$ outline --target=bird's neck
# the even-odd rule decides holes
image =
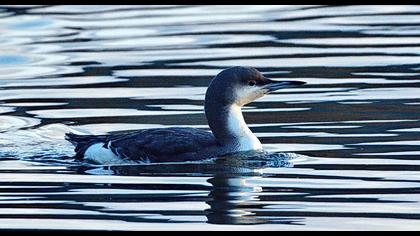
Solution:
[[[216,104],[206,104],[206,114],[208,121],[210,127],[219,144],[234,152],[256,150],[262,149],[261,143],[248,127],[244,119],[241,111],[241,107],[235,104],[220,106]]]

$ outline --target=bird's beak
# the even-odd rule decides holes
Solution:
[[[267,79],[267,81],[265,85],[264,86],[265,89],[267,89],[267,93],[269,93],[280,89],[292,87],[299,86],[304,84],[307,82],[299,81],[276,81],[269,79]]]

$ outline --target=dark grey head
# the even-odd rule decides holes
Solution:
[[[267,78],[254,68],[237,66],[226,69],[221,72],[213,79],[206,92],[206,105],[209,103],[217,103],[224,106],[234,105],[243,106],[263,96],[268,93],[284,88],[292,87],[304,84],[306,82],[298,81],[275,81]]]

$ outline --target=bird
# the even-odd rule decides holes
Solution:
[[[293,87],[306,84],[302,81],[280,81],[269,79],[256,69],[251,67],[235,66],[223,70],[212,79],[205,93],[204,110],[211,132],[206,130],[188,127],[173,127],[144,129],[101,135],[81,135],[67,132],[64,137],[75,146],[75,159],[101,164],[147,163],[194,161],[223,156],[234,153],[263,150],[261,142],[246,124],[241,109],[245,105],[250,103],[263,96],[279,89]]]

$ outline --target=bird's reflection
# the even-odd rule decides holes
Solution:
[[[286,159],[270,158],[263,158],[259,155],[249,155],[249,153],[244,155],[237,155],[220,158],[215,161],[218,171],[207,181],[212,184],[212,189],[209,194],[209,200],[205,202],[211,207],[205,211],[209,223],[218,224],[258,224],[269,223],[269,220],[258,218],[256,210],[263,208],[266,205],[259,201],[259,195],[262,191],[262,187],[254,183],[259,181],[252,181],[262,177],[260,170],[265,167],[272,166],[280,167],[291,166],[290,162]]]
[[[231,176],[220,174],[215,176],[208,181],[213,187],[209,195],[209,199],[206,203],[211,207],[205,211],[209,223],[220,224],[249,224],[264,223],[264,221],[257,219],[255,213],[251,210],[263,207],[258,204],[258,198],[257,193],[262,191],[260,187],[250,185],[246,179],[251,177]]]
[[[256,224],[273,223],[273,219],[263,216],[264,209],[262,208],[268,204],[260,201],[259,197],[263,191],[262,187],[258,185],[258,179],[263,178],[263,168],[270,168],[291,167],[293,157],[278,153],[270,154],[259,152],[248,152],[216,158],[211,161],[207,161],[200,163],[177,163],[150,165],[128,166],[113,166],[109,169],[116,175],[151,175],[155,176],[166,175],[175,176],[179,175],[196,176],[210,176],[207,182],[211,184],[210,191],[207,198],[206,203],[210,207],[204,211],[208,223],[217,224]],[[288,220],[283,218],[282,222],[278,222],[278,218],[276,223],[292,223],[292,219]]]

